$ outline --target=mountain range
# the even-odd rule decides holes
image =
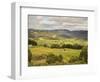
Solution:
[[[61,29],[47,30],[42,30],[32,29],[28,29],[28,37],[32,38],[39,37],[50,37],[54,36],[68,38],[74,38],[87,39],[88,37],[88,31],[86,30],[75,30],[71,31],[66,29]]]

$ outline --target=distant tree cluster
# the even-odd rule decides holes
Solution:
[[[36,46],[37,44],[38,43],[34,40],[28,39],[28,45]]]
[[[51,48],[65,48],[78,49],[82,49],[84,47],[82,45],[78,44],[61,44],[63,45],[59,44],[51,44]]]
[[[78,49],[82,49],[83,47],[84,46],[76,43],[74,44],[60,44],[54,43],[56,44],[50,44],[48,47],[48,44],[43,44],[42,46],[46,47],[55,48],[65,48]],[[38,43],[34,40],[28,39],[28,45],[37,46],[38,46]]]
[[[51,48],[61,48],[59,44],[53,44],[52,43]]]

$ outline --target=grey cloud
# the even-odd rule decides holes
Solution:
[[[29,21],[28,19],[29,23],[29,28],[38,29],[50,29],[48,30],[53,29],[61,29],[76,30],[87,30],[88,24],[88,18],[86,17],[73,17],[65,16],[67,17],[53,16],[29,16]]]

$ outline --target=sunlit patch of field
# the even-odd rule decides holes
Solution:
[[[47,45],[56,44],[60,44],[58,45],[65,44],[76,44],[83,45],[87,45],[87,41],[85,40],[73,38],[69,39],[66,39],[54,40],[42,38],[38,38],[40,39],[36,39],[36,43],[37,41],[38,45],[42,45],[47,44]]]
[[[39,47],[34,47],[30,48],[30,49],[32,53],[33,57],[35,56],[39,56],[43,55],[41,56],[45,55],[43,56],[48,55],[52,53],[55,55],[62,55],[63,57],[63,61],[67,63],[70,59],[70,58],[74,56],[74,57],[78,57],[80,55],[80,51],[82,50],[70,49],[67,48],[63,49],[52,48],[54,49],[51,48],[41,47],[37,46]],[[35,60],[31,61],[35,64],[33,65],[45,63],[45,59],[41,59],[43,60]]]

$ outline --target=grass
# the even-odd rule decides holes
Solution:
[[[78,39],[74,38],[70,38],[66,39],[66,38],[61,39],[57,40],[59,39],[53,39],[55,40],[47,38],[40,37],[38,38],[32,39],[36,41],[38,45],[37,46],[33,46],[29,47],[29,51],[30,50],[32,54],[32,58],[31,63],[27,64],[30,66],[39,66],[50,65],[54,65],[58,64],[56,65],[65,64],[63,65],[68,64],[77,64],[75,63],[80,64],[80,61],[77,59],[80,55],[81,49],[77,49],[65,48],[51,48],[50,46],[53,44],[57,44],[61,46],[61,45],[66,44],[73,44],[71,45],[76,44],[77,44],[85,46],[87,45],[87,40]],[[46,57],[51,54],[55,54],[53,55],[57,56],[61,55],[63,58],[63,63],[58,62],[53,64],[48,64],[46,61],[47,58]],[[76,62],[72,61],[73,63],[68,62],[74,57],[76,58],[76,61],[74,61]],[[47,46],[46,48],[44,45],[45,43]]]
[[[60,45],[63,44],[74,44],[87,45],[87,41],[80,39],[73,38],[67,39],[54,40],[49,39],[39,38],[40,39],[35,39],[38,44],[38,45],[43,46],[41,45],[47,44],[49,47],[51,44],[55,44],[55,43]]]
[[[62,49],[52,48],[54,49],[51,48],[43,47],[39,46],[41,47],[34,47],[30,48],[30,49],[33,55],[34,54],[39,55],[43,54],[54,53],[56,56],[56,54],[60,54],[69,55],[70,56],[71,55],[75,56],[73,55],[77,56],[75,55],[79,54],[80,50],[71,49],[67,48]]]
[[[41,47],[34,47],[30,48],[30,49],[32,53],[33,58],[35,56],[39,56],[43,55],[41,56],[46,55],[53,53],[55,55],[62,55],[63,57],[63,61],[67,63],[69,63],[67,62],[71,59],[70,58],[74,56],[74,57],[78,57],[80,55],[80,51],[82,50],[70,49],[67,48],[63,49],[52,48],[54,49],[51,48],[43,47],[39,46]],[[41,59],[43,60],[32,60],[33,64],[35,65],[39,64],[38,63],[42,65],[42,63],[45,63],[45,59]]]

